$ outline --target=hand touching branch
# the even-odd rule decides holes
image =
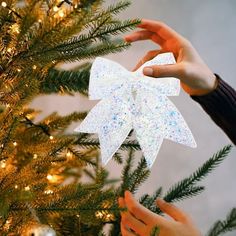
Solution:
[[[150,211],[143,206],[135,200],[130,192],[126,190],[125,194],[125,198],[119,198],[119,204],[121,208],[127,207],[127,211],[121,212],[121,228],[122,236],[133,236],[137,235],[142,236],[149,236],[152,230],[156,226],[158,226],[160,230],[159,236],[201,236],[200,232],[196,229],[192,221],[188,215],[181,210],[175,206],[160,199],[157,200],[157,204],[162,211],[163,212],[170,216],[174,220],[169,220],[162,216],[156,214]]]
[[[168,52],[172,52],[176,59],[177,63],[173,65],[168,65],[145,67],[143,71],[145,75],[155,77],[175,77],[180,79],[182,87],[188,94],[193,95],[203,95],[208,93],[212,91],[216,88],[217,84],[217,80],[215,75],[208,67],[201,58],[195,49],[189,41],[162,22],[143,19],[141,24],[137,26],[143,30],[131,33],[124,38],[128,42],[133,42],[141,40],[151,40],[159,45],[162,48],[159,50],[149,51],[138,63],[134,70],[138,69],[139,67],[147,61],[150,60],[160,53]]]

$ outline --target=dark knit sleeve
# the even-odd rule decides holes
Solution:
[[[216,74],[218,81],[218,85],[216,89],[210,93],[206,95],[200,96],[191,96],[193,100],[194,100],[199,103],[202,107],[208,114],[211,118],[228,136],[235,145],[236,145],[236,91],[224,81],[217,75]]]

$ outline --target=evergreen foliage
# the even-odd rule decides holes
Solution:
[[[236,229],[236,208],[233,208],[230,212],[227,217],[224,221],[220,221],[220,220],[215,223],[209,231],[207,235],[208,236],[214,236],[223,235],[224,233],[232,231]]]

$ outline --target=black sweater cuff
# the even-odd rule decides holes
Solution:
[[[220,128],[221,127],[235,145],[236,143],[236,91],[224,81],[217,75],[216,76],[218,80],[218,85],[216,89],[208,94],[200,96],[191,96],[192,99],[199,103],[202,107]]]

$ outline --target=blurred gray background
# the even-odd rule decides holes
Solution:
[[[222,76],[231,85],[236,89],[236,68],[235,64],[236,44],[236,0],[134,0],[132,6],[122,14],[120,14],[120,18],[148,18],[163,21],[190,40],[196,48],[202,57],[212,70]],[[165,190],[173,184],[190,174],[215,152],[230,142],[224,133],[219,129],[196,103],[187,95],[182,91],[180,97],[175,97],[172,100],[180,111],[194,134],[198,147],[193,149],[165,140],[154,164],[152,168],[152,173],[145,185],[137,192],[137,197],[144,193],[152,193],[159,185],[164,186]],[[202,183],[207,189],[200,195],[177,204],[192,216],[196,223],[204,234],[216,220],[224,218],[231,208],[236,206],[236,152],[234,148],[229,157],[211,174]],[[95,103],[87,100],[89,99],[77,95],[73,97],[51,95],[37,98],[32,102],[32,106],[43,110],[42,117],[56,110],[61,114],[66,114],[73,111],[78,110],[82,111],[91,109]],[[115,55],[106,56],[118,62],[128,69],[132,69],[140,58],[149,50],[155,49],[156,45],[150,42],[139,42],[134,44],[129,50]],[[110,170],[112,176],[120,176],[120,170],[112,160],[106,167]],[[107,0],[105,5],[118,1]],[[227,234],[228,235],[236,235],[236,232]],[[71,64],[65,67],[70,68]],[[74,124],[74,127],[79,124]]]

